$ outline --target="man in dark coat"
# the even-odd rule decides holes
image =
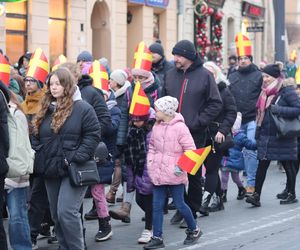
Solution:
[[[169,95],[178,99],[179,103],[178,112],[182,114],[195,142],[197,149],[205,146],[208,125],[217,117],[222,108],[222,101],[215,81],[213,76],[208,70],[203,67],[203,63],[195,49],[194,44],[187,40],[182,40],[177,43],[173,49],[172,53],[174,56],[175,68],[169,70],[166,75],[165,82],[162,91],[162,95]],[[186,197],[186,201],[193,213],[194,217],[196,217],[196,212],[200,209],[202,198],[202,194],[201,171],[197,171],[196,175],[189,175],[189,180],[188,193]],[[172,219],[172,222],[177,223],[183,219],[177,212]]]
[[[6,161],[7,155],[8,157],[9,143],[9,139],[7,119],[8,110],[6,105],[5,98],[8,103],[9,101],[9,91],[0,79],[0,249],[3,250],[7,250],[7,247],[6,234],[4,230],[2,214],[3,210],[4,200],[4,189],[5,177],[6,173],[8,170],[8,166]]]
[[[237,107],[237,111],[242,113],[242,124],[241,128],[245,133],[249,139],[254,141],[255,139],[256,121],[255,123],[256,113],[256,103],[258,99],[261,89],[263,79],[261,73],[256,65],[252,63],[252,55],[243,55],[238,57],[238,68],[235,72],[231,73],[228,79],[230,83],[230,89],[235,99]],[[256,170],[257,170],[257,155],[255,151],[251,150],[244,150],[245,167],[247,174],[247,195],[252,194],[254,191]]]

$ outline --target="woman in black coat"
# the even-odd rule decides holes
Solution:
[[[231,93],[227,87],[229,83],[219,67],[215,63],[211,62],[204,63],[204,67],[210,71],[214,75],[222,101],[222,110],[214,121],[209,126],[209,133],[211,138],[209,138],[207,144],[213,144],[215,151],[211,151],[207,158],[205,162],[206,169],[205,192],[203,196],[203,202],[200,208],[200,212],[205,215],[209,215],[209,211],[213,212],[218,211],[224,209],[223,203],[221,197],[221,183],[219,175],[219,171],[222,157],[224,153],[223,147],[229,142],[225,141],[226,136],[230,135],[232,127],[235,121],[237,114],[237,110],[234,98]],[[217,196],[212,205],[212,207],[209,207],[210,199],[215,192]]]
[[[284,118],[297,118],[300,114],[300,100],[293,86],[286,86],[286,85],[281,77],[281,68],[279,64],[268,64],[263,70],[263,84],[261,93],[256,106],[257,108],[257,115],[256,119],[257,125],[256,137],[258,154],[257,154],[259,162],[256,177],[255,191],[252,196],[247,197],[246,202],[258,207],[261,205],[260,200],[261,193],[267,170],[271,161],[281,161],[289,179],[289,193],[287,198],[280,201],[280,204],[288,204],[297,202],[295,191],[296,176],[293,169],[297,160],[297,137],[277,137],[278,132],[271,113]]]
[[[34,120],[34,132],[36,136],[38,144],[42,145],[47,143],[47,152],[44,163],[45,167],[44,176],[50,207],[51,215],[55,224],[55,232],[61,249],[65,249],[80,250],[84,249],[83,230],[79,210],[82,204],[87,187],[75,187],[71,186],[68,172],[68,167],[65,158],[70,163],[72,162],[83,163],[93,158],[95,150],[100,140],[100,125],[93,107],[81,99],[80,94],[73,77],[70,71],[65,68],[60,68],[50,74],[47,83],[48,90],[42,100],[42,108],[37,114]]]

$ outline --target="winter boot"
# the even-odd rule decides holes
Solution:
[[[246,192],[245,197],[251,196],[254,192],[255,190],[255,188],[251,186],[247,186],[249,187],[246,187]]]
[[[106,199],[108,203],[115,204],[116,200],[116,193],[121,182],[122,174],[121,164],[120,160],[116,159],[115,163],[115,167],[112,181],[109,192],[106,195]]]
[[[283,200],[288,198],[288,191],[286,188],[280,193],[279,193],[276,195],[277,199],[282,199]]]
[[[99,230],[95,237],[95,241],[97,242],[104,241],[108,240],[113,234],[112,229],[110,223],[110,216],[103,218],[98,218],[99,226]]]
[[[242,186],[243,187],[238,187],[239,191],[238,190],[237,200],[243,200],[245,197],[246,193],[246,189]]]
[[[209,192],[205,191],[203,195],[202,205],[201,206],[199,210],[199,211],[202,215],[207,216],[209,215],[209,204],[212,196]]]
[[[209,208],[209,212],[215,212],[219,211],[224,210],[224,207],[222,198],[219,196],[213,196],[213,201],[210,207]]]
[[[227,202],[227,190],[222,190],[222,198],[221,196],[223,203]]]
[[[250,197],[249,195],[246,199],[246,202],[252,204],[254,206],[259,207],[261,206],[260,199],[260,195],[258,193],[254,192]]]
[[[90,211],[84,215],[84,218],[87,220],[94,220],[98,219],[98,217],[95,203],[93,200],[93,205]]]
[[[281,200],[280,203],[280,204],[284,205],[287,204],[291,204],[296,203],[299,201],[296,199],[296,195],[294,194],[289,193],[286,199]]]
[[[130,218],[131,204],[127,202],[123,202],[120,208],[117,210],[116,211],[112,210],[109,211],[109,214],[113,219],[120,220],[125,223],[130,223]]]

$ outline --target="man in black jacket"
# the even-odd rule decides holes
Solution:
[[[216,84],[213,75],[203,67],[203,63],[195,49],[194,44],[187,40],[182,40],[177,43],[173,49],[172,53],[174,56],[175,68],[169,70],[166,75],[165,81],[165,85],[163,86],[162,95],[169,95],[178,99],[179,103],[178,112],[182,114],[195,142],[197,149],[205,146],[208,125],[217,117],[222,108],[222,101]],[[201,170],[194,175],[188,175],[189,181],[188,192],[186,197],[186,201],[193,213],[194,217],[196,217],[196,212],[200,209],[202,198]],[[183,219],[178,212],[172,219],[172,223],[178,223]]]
[[[6,235],[3,224],[3,220],[2,216],[4,201],[4,190],[5,176],[8,170],[8,166],[6,161],[7,155],[8,157],[9,143],[9,139],[7,119],[8,111],[5,100],[5,98],[8,103],[9,101],[9,91],[0,79],[0,250],[7,250],[7,246]]]
[[[241,129],[244,130],[248,138],[254,141],[255,139],[256,121],[255,123],[256,115],[256,103],[258,99],[261,89],[263,79],[261,73],[256,65],[252,63],[252,57],[249,52],[243,55],[239,55],[238,60],[238,68],[235,72],[231,73],[228,79],[230,83],[230,89],[235,99],[237,107],[237,111],[242,113],[242,124]],[[256,151],[250,150],[243,150],[244,156],[245,168],[247,175],[247,186],[246,188],[247,192],[246,197],[254,192],[255,182],[255,177],[258,163],[257,158]]]

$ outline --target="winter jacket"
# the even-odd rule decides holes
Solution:
[[[124,95],[129,87],[131,86],[131,83],[129,81],[125,81],[125,83],[121,88],[116,91],[114,91],[114,95],[116,99],[118,107],[120,107],[122,104]]]
[[[297,67],[294,63],[291,67],[288,62],[286,65],[286,77],[288,78],[290,77],[295,78],[297,70]]]
[[[163,58],[157,63],[152,63],[152,69],[151,69],[156,75],[159,79],[160,83],[160,86],[163,86],[165,81],[165,76],[168,70],[174,68],[174,65],[166,60],[167,59]]]
[[[256,103],[260,94],[261,90],[262,82],[263,82],[262,75],[257,66],[253,64],[251,64],[245,68],[239,67],[237,71],[233,72],[228,79],[230,83],[229,89],[234,97],[236,102],[237,107],[237,111],[242,113],[242,124],[244,124],[255,120],[256,114]]]
[[[92,86],[93,82],[92,78],[88,75],[82,75],[82,78],[78,81],[78,85],[81,92],[82,99],[89,103],[94,109],[98,118],[98,120],[101,126],[101,135],[105,135],[111,127],[111,118],[104,99],[102,91]]]
[[[221,166],[222,164],[222,170],[234,171],[234,170],[238,171],[243,170],[245,169],[244,162],[243,152],[242,151],[244,147],[247,149],[252,150],[256,150],[256,142],[251,140],[247,138],[246,134],[241,131],[238,131],[233,137],[234,145],[233,147],[229,149],[229,156],[224,156],[222,159]]]
[[[126,139],[128,131],[129,114],[129,110],[131,102],[132,96],[134,90],[135,84],[132,84],[127,90],[124,96],[122,104],[120,108],[121,110],[121,120],[117,136],[117,145],[122,146],[126,144]],[[159,86],[156,81],[154,83],[145,89],[144,90],[144,91],[148,98],[150,102],[151,107],[154,108],[154,103],[160,96]]]
[[[165,78],[165,83],[162,92],[162,96],[169,95],[176,98],[179,102],[178,112],[183,115],[185,122],[193,136],[195,141],[199,134],[205,141],[204,135],[207,127],[219,114],[222,108],[222,101],[216,84],[213,75],[208,70],[203,67],[203,63],[199,57],[196,60],[185,72],[181,69],[173,68],[168,71]]]
[[[78,100],[74,102],[72,112],[63,125],[58,133],[61,141],[63,152],[68,162],[75,162],[82,163],[92,159],[95,150],[100,141],[101,128],[94,110],[93,107],[83,100]],[[47,154],[45,176],[62,177],[68,175],[67,166],[62,164],[64,156],[61,153],[60,146],[56,148],[50,146]],[[52,138],[55,136],[51,128],[52,115],[54,111],[55,107],[50,105],[43,121],[40,126],[38,135],[34,144],[41,145],[48,142]]]
[[[192,137],[189,130],[185,124],[184,119],[182,115],[176,112],[175,118],[168,122],[160,122],[159,124],[155,124],[152,131],[152,135],[150,139],[148,155],[147,156],[147,164],[149,175],[154,185],[170,185],[187,184],[188,181],[186,172],[183,172],[181,175],[177,176],[174,174],[176,165],[178,160],[183,153],[188,150],[192,150],[196,148]]]
[[[7,106],[5,100],[5,98],[8,103],[9,101],[9,91],[8,89],[0,79],[0,131],[0,175],[1,175],[5,174],[8,170],[8,165],[6,161],[7,156],[8,158],[9,144],[9,136],[7,120],[8,111]]]
[[[218,90],[219,90],[222,101],[222,109],[218,116],[209,126],[212,137],[213,135],[214,137],[217,132],[221,132],[225,136],[231,133],[231,129],[235,121],[237,114],[237,110],[234,98],[224,82],[220,82],[219,84],[218,82]]]
[[[133,167],[129,165],[126,166],[127,184],[127,192],[132,192],[136,189],[140,194],[147,195],[152,194],[153,189],[153,185],[148,173],[148,168],[147,164],[145,164],[142,176],[136,175],[135,175],[133,171]],[[148,148],[151,135],[151,131],[147,134],[146,143],[146,148],[147,146]]]
[[[258,152],[257,156],[259,160],[277,160],[281,161],[288,160],[297,160],[297,156],[298,152],[297,147],[297,137],[285,138],[280,138],[277,136],[278,132],[275,124],[273,119],[271,115],[271,105],[266,111],[261,127],[257,127],[256,133],[257,147]],[[283,86],[273,101],[274,105],[280,95],[280,98],[276,105],[277,115],[286,118],[294,118],[300,116],[300,99],[296,93],[294,86]]]

